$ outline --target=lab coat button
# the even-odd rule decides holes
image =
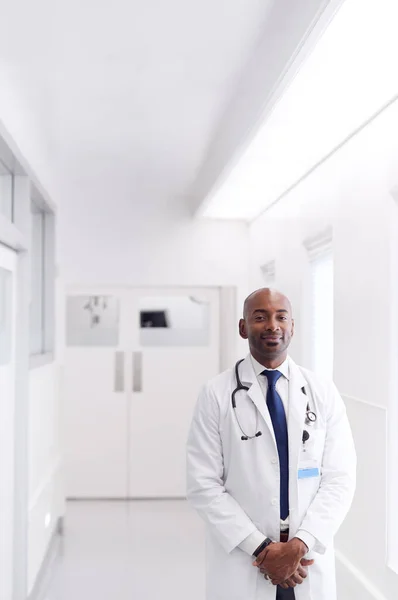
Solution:
[[[272,501],[272,505],[275,506],[279,505],[278,504],[278,501],[275,497]]]
[[[271,464],[275,464],[279,461],[276,460],[278,459],[274,457],[271,462],[273,463]]]

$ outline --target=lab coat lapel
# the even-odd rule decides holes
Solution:
[[[265,422],[276,445],[274,430],[264,395],[254,371],[250,357],[249,354],[244,360],[239,367],[240,378],[243,385],[249,386],[248,395],[255,405],[264,421]]]

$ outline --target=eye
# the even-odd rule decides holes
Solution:
[[[262,321],[264,320],[264,316],[258,315],[260,316],[256,316],[255,319],[255,321]]]
[[[288,317],[286,316],[280,316],[280,320],[285,321],[289,320],[288,319]]]

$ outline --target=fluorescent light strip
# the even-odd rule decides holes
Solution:
[[[398,38],[395,31],[398,20],[398,2],[394,0],[346,0],[342,7],[284,95],[261,127],[237,164],[225,180],[212,195],[202,214],[207,217],[215,218],[252,220],[299,180],[355,130],[359,128],[398,92],[398,71],[395,66],[398,53]]]

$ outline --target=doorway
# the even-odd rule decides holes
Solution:
[[[106,287],[89,288],[69,288],[66,297],[66,338],[62,419],[66,449],[66,497],[71,498],[176,498],[185,496],[185,443],[194,406],[199,391],[204,382],[220,371],[220,296],[218,288],[121,288]]]

